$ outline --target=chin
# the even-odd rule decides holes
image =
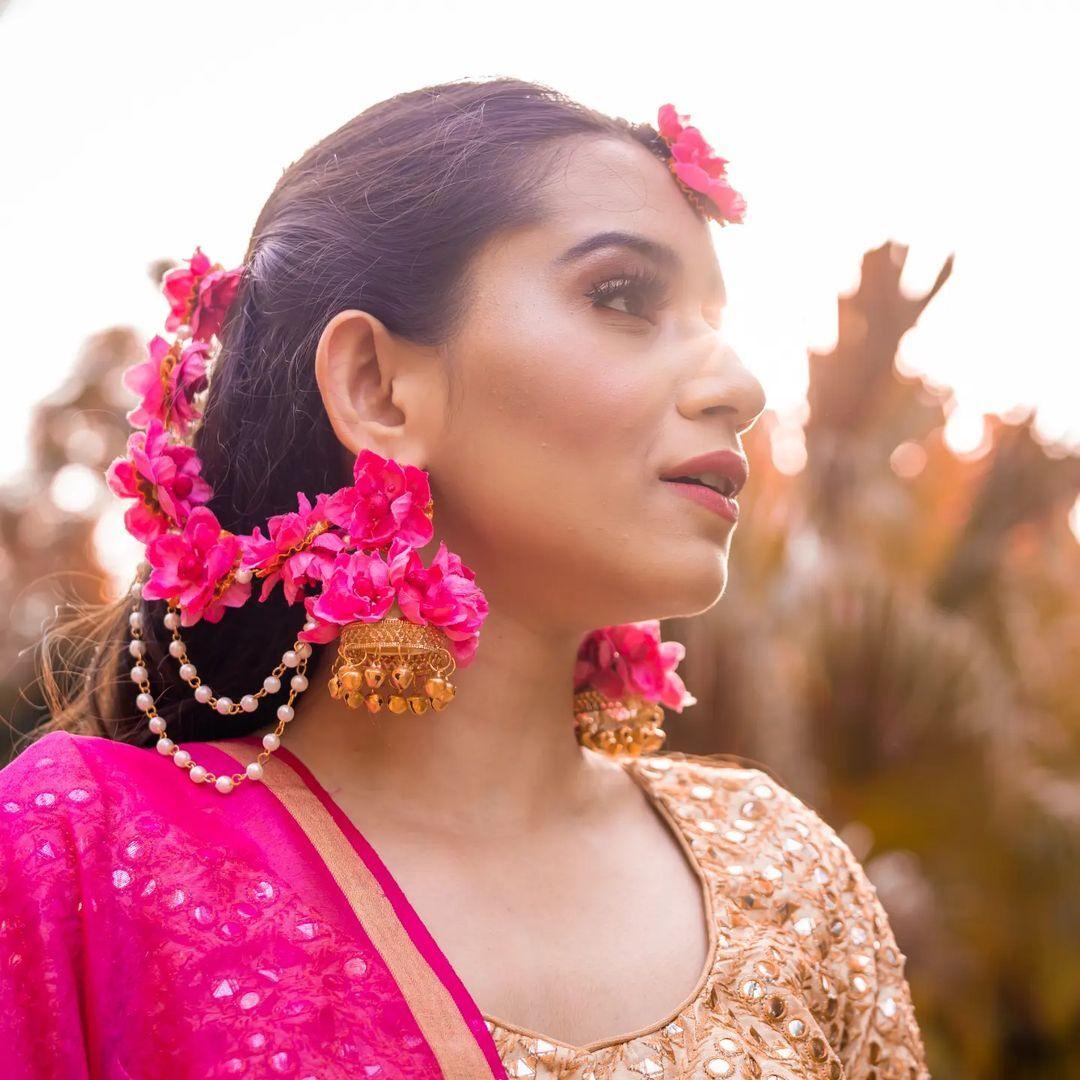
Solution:
[[[667,565],[670,572],[660,578],[653,577],[654,588],[650,590],[654,598],[652,618],[664,619],[693,617],[708,610],[721,599],[726,589],[728,577],[727,555],[723,553],[710,558],[697,558],[692,561],[684,560]]]
[[[723,573],[719,574],[719,579],[711,588],[697,590],[693,597],[688,601],[688,606],[681,617],[691,617],[701,614],[710,609],[722,599],[727,585],[726,565]]]

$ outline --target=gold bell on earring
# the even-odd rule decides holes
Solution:
[[[456,663],[445,645],[445,636],[432,625],[421,625],[399,617],[385,617],[374,623],[354,622],[343,627],[328,687],[332,697],[355,709],[363,707],[373,714],[385,708],[392,713],[401,714],[410,711],[419,716],[430,708],[440,712],[455,697],[456,689],[447,677],[455,670]],[[385,686],[390,690],[384,699],[378,691]]]
[[[584,689],[574,695],[573,707],[576,735],[581,745],[612,757],[635,757],[656,752],[666,740],[666,733],[661,727],[664,717],[662,706],[636,695],[626,695],[620,699],[611,699],[592,689]]]

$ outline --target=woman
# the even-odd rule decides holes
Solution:
[[[602,116],[536,84],[503,79],[432,86],[370,107],[286,169],[257,221],[242,271],[230,275],[197,254],[164,282],[180,346],[156,345],[127,384],[141,394],[129,456],[110,468],[110,485],[131,499],[128,526],[149,545],[133,596],[71,628],[71,639],[99,638],[83,687],[0,775],[4,859],[0,905],[0,1035],[10,1076],[43,1077],[927,1077],[901,955],[872,884],[834,830],[763,770],[718,758],[658,753],[660,706],[693,703],[673,671],[682,646],[658,642],[657,619],[703,612],[722,596],[744,467],[739,438],[765,407],[760,385],[717,334],[725,295],[707,221],[739,221],[743,205],[702,137],[666,105],[656,129]],[[366,714],[388,670],[371,650],[352,668],[345,640],[358,629],[425,624],[454,663],[428,671],[418,706],[392,670],[396,716]],[[221,340],[202,414],[198,410],[213,334]],[[426,568],[415,551],[435,535],[441,552]],[[191,442],[167,445],[162,415]]]

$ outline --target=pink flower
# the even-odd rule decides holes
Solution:
[[[148,344],[149,359],[128,368],[123,375],[123,384],[141,397],[140,404],[126,414],[133,427],[145,428],[153,418],[184,433],[199,414],[192,404],[192,397],[207,387],[207,343],[193,341],[183,348],[177,343],[172,345],[160,335],[155,335]]]
[[[314,630],[300,632],[299,639],[314,643],[324,643],[336,637],[341,627],[354,621],[376,622],[385,616],[394,603],[395,591],[389,580],[389,567],[377,553],[369,554],[359,551],[350,553],[342,551],[337,556],[322,583],[321,593],[305,598],[305,605],[309,618],[317,623]]]
[[[141,591],[145,599],[169,599],[181,604],[181,626],[191,626],[203,618],[214,624],[220,620],[226,608],[242,606],[250,596],[251,585],[228,580],[241,555],[240,538],[222,530],[214,513],[207,506],[199,506],[191,511],[181,533],[164,533],[147,546],[147,558],[153,569]],[[221,595],[215,595],[222,584]]]
[[[293,604],[302,596],[305,586],[322,583],[333,568],[335,558],[344,549],[344,540],[340,533],[326,527],[327,520],[323,509],[327,496],[323,494],[318,495],[314,509],[303,492],[297,492],[299,511],[273,516],[268,521],[269,538],[263,537],[260,527],[256,526],[251,535],[240,537],[244,552],[243,567],[257,571],[273,564],[275,568],[264,578],[259,601],[264,602],[278,579],[282,580],[284,593],[288,603]],[[321,524],[325,527],[303,549],[283,558],[289,550],[301,544],[313,529]]]
[[[313,630],[301,630],[298,639],[314,644],[325,644],[337,638],[341,631],[341,625],[336,623],[320,619],[312,613],[311,606],[315,597],[308,596],[305,600],[305,604],[308,614],[308,619],[316,624]]]
[[[743,197],[731,188],[726,179],[727,160],[717,155],[705,140],[698,128],[682,123],[690,118],[685,114],[678,114],[672,104],[665,104],[658,109],[658,132],[669,144],[672,155],[671,171],[687,186],[704,195],[715,204],[718,213],[709,215],[722,224],[743,222],[746,207]]]
[[[188,261],[188,268],[175,268],[165,273],[162,280],[162,291],[169,302],[171,310],[165,324],[166,330],[175,331],[179,325],[185,322],[193,299],[193,294],[201,277],[210,270],[210,261],[197,245],[194,253]]]
[[[636,694],[648,701],[665,705],[679,712],[698,701],[687,690],[674,668],[685,655],[685,647],[677,641],[661,642],[659,622],[655,620],[604,627],[590,633],[580,647],[574,672],[574,691],[590,687],[607,697],[618,699],[625,695]]]
[[[238,290],[242,273],[242,267],[231,271],[220,269],[211,271],[200,283],[198,303],[191,322],[193,337],[197,340],[208,341],[212,335],[219,335],[229,309]]]
[[[354,485],[340,489],[327,499],[325,513],[330,521],[348,532],[353,545],[357,547],[382,547],[396,537],[415,547],[423,547],[433,537],[433,526],[427,512],[431,501],[430,485],[425,471],[410,465],[402,465],[365,448],[358,455],[354,464]]]
[[[487,599],[476,585],[474,572],[441,542],[429,568],[425,568],[416,550],[396,539],[389,550],[390,583],[396,588],[399,607],[406,618],[420,625],[433,624],[449,638],[449,650],[458,664],[463,667],[471,663],[477,647],[479,630],[489,610]]]
[[[188,261],[188,267],[170,270],[163,277],[162,290],[170,304],[170,315],[166,318],[165,329],[174,331],[185,322],[191,327],[193,341],[208,342],[211,336],[219,332],[238,288],[243,268],[227,271],[218,264],[211,265],[209,260],[197,246],[195,252]]]
[[[137,500],[125,513],[125,525],[132,536],[146,544],[177,525],[182,528],[194,506],[208,502],[212,495],[210,485],[200,476],[201,464],[194,449],[186,446],[170,444],[164,427],[159,419],[152,419],[146,431],[135,431],[128,437],[128,457],[115,458],[106,471],[106,483],[120,498],[133,498]]]

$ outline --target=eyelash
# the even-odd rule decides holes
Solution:
[[[620,277],[597,282],[586,294],[590,299],[594,308],[604,308],[620,314],[629,314],[636,318],[645,317],[631,312],[624,312],[608,307],[605,302],[616,297],[637,297],[658,306],[662,300],[664,283],[659,272],[655,269],[633,271]]]

